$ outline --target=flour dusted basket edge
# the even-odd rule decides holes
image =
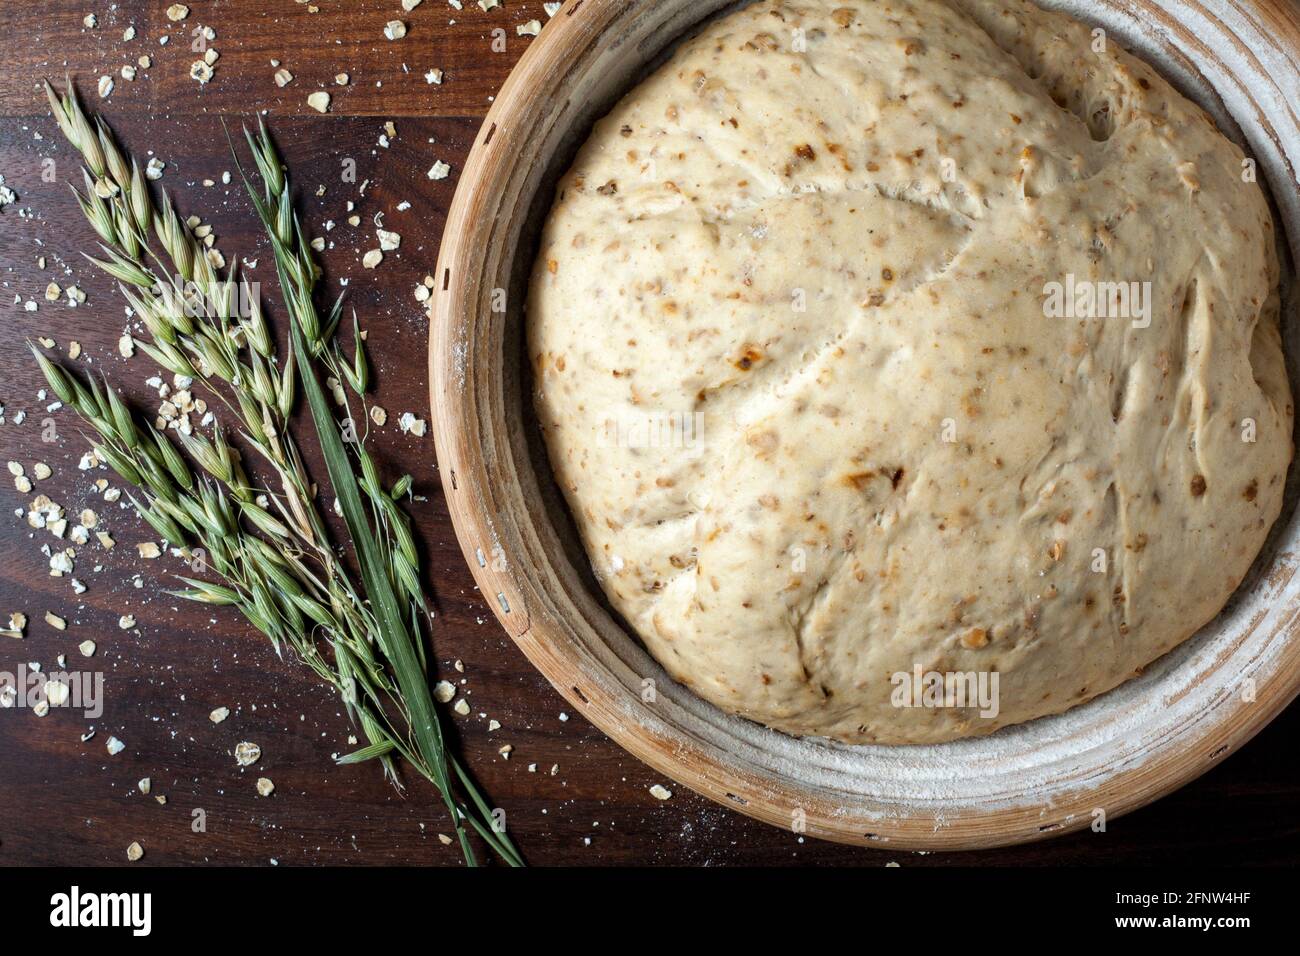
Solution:
[[[1300,583],[1295,572],[1300,528],[1294,467],[1283,513],[1253,572],[1219,618],[1133,681],[1081,707],[981,738],[919,748],[848,747],[817,740],[796,740],[720,712],[670,680],[607,609],[595,587],[535,435],[521,344],[522,309],[538,223],[549,205],[554,182],[597,119],[676,39],[735,0],[568,0],[512,71],[479,131],[448,214],[430,304],[430,383],[435,439],[445,494],[462,549],[487,604],[526,655],[576,709],[634,755],[686,787],[750,816],[825,839],[893,849],[952,850],[1019,843],[1090,826],[1100,808],[1108,820],[1150,802],[1208,770],[1252,737],[1300,692]],[[1300,124],[1289,105],[1300,101],[1300,12],[1286,0],[1109,0],[1072,4],[1044,0],[1042,6],[1068,9],[1144,57],[1212,113],[1257,161],[1276,202],[1285,275],[1300,250],[1300,209],[1295,172],[1300,166]],[[1292,383],[1300,381],[1295,303],[1288,293],[1282,317]]]

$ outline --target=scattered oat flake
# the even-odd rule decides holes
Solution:
[[[80,653],[85,657],[91,657],[95,654],[97,647],[96,643],[91,640],[84,640],[79,646]]]
[[[125,744],[119,739],[111,735],[106,744],[106,750],[111,755],[116,755],[122,752],[125,748]]]
[[[362,259],[362,263],[365,268],[371,269],[375,268],[382,262],[384,257],[381,249],[373,249],[366,252]]]
[[[166,15],[168,19],[174,22],[178,22],[185,19],[189,15],[190,11],[188,7],[184,4],[176,3],[168,7],[166,11]]]
[[[118,350],[120,355],[125,358],[131,358],[134,354],[134,340],[130,334],[124,334],[119,338],[118,345]]]
[[[520,36],[528,35],[535,36],[539,35],[542,26],[539,20],[533,19],[522,24],[516,25],[516,33]]]
[[[261,748],[257,744],[246,741],[241,741],[235,745],[235,757],[239,766],[249,766],[256,762],[261,757]]]
[[[62,680],[49,680],[45,684],[43,689],[46,700],[53,706],[61,706],[67,703],[69,696],[69,688]]]
[[[427,177],[432,180],[439,180],[447,178],[451,169],[450,165],[438,159],[427,172]]]
[[[111,95],[114,88],[114,82],[112,77],[108,75],[103,75],[99,78],[98,85],[98,93],[101,98],[105,98]]]
[[[444,845],[451,845],[453,841],[451,837],[442,833],[440,833],[437,835],[440,842]]]
[[[662,801],[667,800],[672,797],[672,792],[660,784],[654,784],[649,788],[649,792],[657,799]]]
[[[139,861],[144,856],[144,850],[139,842],[132,842],[127,849],[127,857],[128,861],[133,862]]]
[[[453,710],[458,714],[462,716],[467,716],[470,712],[470,707],[467,701],[463,698],[460,698],[453,706]]]
[[[226,720],[230,713],[229,708],[222,706],[213,710],[209,715],[209,720],[215,724],[219,724]]]
[[[329,110],[331,99],[330,93],[323,91],[316,91],[307,96],[307,102],[308,106],[320,113],[325,113]]]
[[[74,559],[75,551],[71,549],[52,553],[49,561],[50,577],[60,577],[66,574],[70,574],[74,569]]]
[[[158,545],[153,542],[141,542],[136,545],[140,557],[147,559],[155,559],[161,556],[161,551]]]
[[[129,630],[136,626],[136,620],[133,615],[128,614],[120,616],[118,623],[120,629]]]
[[[274,75],[274,79],[277,85],[282,88],[289,84],[293,79],[293,74],[288,70],[283,68],[276,71]]]
[[[33,473],[38,480],[46,480],[52,476],[52,469],[46,464],[42,462],[34,463],[33,469]]]
[[[27,615],[21,612],[12,612],[9,617],[9,627],[0,632],[9,637],[22,640],[24,636],[23,632],[27,624]]]
[[[370,416],[376,425],[381,427],[386,424],[387,418],[387,412],[382,406],[376,405],[372,405],[370,412]]]
[[[50,611],[46,611],[44,617],[46,623],[57,630],[62,631],[66,630],[67,626],[66,620]]]
[[[392,251],[399,248],[401,241],[401,237],[398,233],[381,229],[377,229],[377,235],[381,251]]]
[[[350,77],[347,72],[337,74],[334,78],[336,85],[345,86],[349,83]]]
[[[417,437],[423,437],[427,429],[427,423],[410,412],[404,412],[399,419],[399,426],[403,432],[415,435]]]
[[[477,0],[478,6],[485,12],[489,11],[500,6],[500,0]]]
[[[263,797],[269,797],[275,790],[274,784],[269,778],[261,777],[256,781],[256,789],[259,795]]]
[[[385,37],[391,41],[403,38],[407,32],[407,28],[405,23],[399,20],[392,20],[386,24],[383,32]]]
[[[137,786],[140,792],[144,795],[149,795],[151,791],[151,778],[146,777],[139,780]]]

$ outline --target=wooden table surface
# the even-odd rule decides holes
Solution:
[[[427,321],[413,289],[431,269],[458,171],[494,92],[533,38],[516,34],[515,25],[546,17],[540,0],[508,0],[492,11],[428,0],[406,13],[397,0],[191,0],[188,18],[172,23],[163,0],[9,0],[0,11],[0,172],[18,199],[0,212],[0,458],[54,471],[25,495],[5,475],[0,497],[0,626],[14,610],[30,618],[25,640],[0,639],[0,673],[30,663],[100,671],[105,681],[103,714],[93,721],[65,708],[39,718],[29,709],[0,709],[0,864],[117,864],[136,840],[152,864],[459,864],[459,851],[437,840],[447,823],[428,785],[398,795],[373,766],[336,767],[330,756],[347,750],[350,729],[337,701],[294,660],[282,660],[234,613],[185,605],[162,593],[182,567],[175,559],[142,560],[133,545],[151,534],[126,508],[103,501],[76,465],[87,447],[71,412],[48,412],[24,341],[48,335],[64,355],[73,340],[83,347],[77,367],[105,375],[141,408],[157,408],[148,357],[122,358],[115,347],[129,320],[113,285],[79,257],[95,245],[65,183],[81,176],[49,113],[37,81],[72,73],[88,105],[103,112],[128,150],[167,162],[162,180],[182,212],[210,222],[226,257],[248,259],[272,309],[278,292],[269,254],[233,172],[222,123],[236,129],[263,110],[286,158],[308,229],[331,242],[323,257],[331,294],[346,280],[378,369],[377,400],[390,414],[372,446],[389,481],[408,469],[416,480],[416,517],[438,613],[433,642],[439,677],[463,681],[473,711],[450,719],[457,742],[531,864],[952,864],[1293,863],[1300,857],[1300,770],[1293,756],[1300,711],[1294,706],[1240,752],[1184,790],[1097,832],[978,854],[927,855],[852,848],[802,839],[705,801],[637,763],[564,703],[500,630],[465,568],[443,503],[432,438],[403,435],[396,422],[403,411],[429,420],[425,367]],[[25,504],[44,492],[73,516],[90,506],[119,544],[109,553],[93,544],[79,548],[75,573],[88,587],[83,595],[48,573],[49,534],[26,527]],[[196,26],[215,30],[216,74],[204,87],[189,77]],[[379,215],[403,241],[374,271],[361,266]],[[76,307],[43,298],[49,282],[83,288],[87,301]],[[248,770],[237,767],[232,748],[243,739],[260,744],[263,758]],[[334,96],[329,115],[313,113],[305,98],[319,88]],[[144,54],[153,62],[129,82],[118,71]],[[425,173],[436,159],[451,163],[451,177],[431,182]],[[384,24],[397,18],[408,25],[404,39],[385,40]],[[284,89],[274,83],[275,59],[294,76]],[[68,619],[62,633],[44,622],[46,610]],[[258,797],[255,780],[271,777],[275,794]],[[656,782],[675,791],[667,802],[649,794]],[[96,95],[102,75],[115,77],[111,95]],[[231,710],[221,725],[207,717],[219,705]],[[98,645],[88,660],[76,648],[88,638]],[[425,82],[430,68],[445,71],[441,86]],[[110,735],[126,744],[114,757],[105,748]],[[388,120],[397,128],[388,146],[379,145]],[[153,782],[150,797],[136,789],[144,776]],[[135,615],[134,629],[118,627],[123,614]]]

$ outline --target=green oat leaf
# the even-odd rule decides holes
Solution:
[[[350,765],[357,764],[383,756],[393,751],[395,745],[390,741],[381,741],[336,758],[336,765]]]

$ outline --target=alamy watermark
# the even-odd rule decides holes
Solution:
[[[29,708],[44,714],[50,708],[61,707],[80,709],[86,719],[96,719],[103,715],[104,672],[61,671],[46,673],[28,668],[24,663],[16,674],[0,671],[0,708]]]
[[[702,452],[704,432],[704,412],[647,412],[634,414],[622,413],[605,421],[599,437],[600,444],[605,447],[671,449],[680,450],[693,457]]]
[[[987,719],[996,717],[999,712],[999,672],[977,671],[954,672],[924,671],[918,663],[911,672],[900,671],[893,674],[890,680],[894,688],[891,695],[891,705],[900,708],[979,708],[979,715]]]
[[[55,893],[50,899],[51,911],[48,923],[55,928],[101,928],[110,927],[129,928],[136,937],[148,936],[151,931],[152,894],[148,892],[83,892],[78,885],[73,885],[67,893]]]
[[[1053,281],[1045,283],[1042,290],[1044,315],[1049,318],[1077,318],[1092,319],[1119,318],[1132,320],[1132,327],[1142,329],[1151,326],[1151,281],[1098,281],[1077,279],[1073,273],[1068,273],[1064,282]]]

